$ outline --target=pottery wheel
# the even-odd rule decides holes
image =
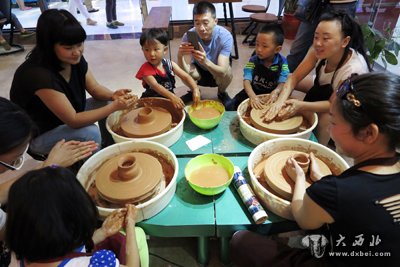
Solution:
[[[288,119],[281,121],[273,121],[268,123],[264,122],[262,116],[265,111],[264,109],[255,109],[253,108],[250,113],[251,123],[258,129],[267,132],[271,133],[284,134],[289,134],[297,132],[299,128],[303,122],[303,116],[297,115]]]
[[[125,153],[110,159],[101,166],[97,172],[95,180],[96,186],[100,195],[107,200],[114,203],[120,203],[137,202],[148,197],[158,185],[163,177],[164,176],[161,163],[155,157],[145,153],[139,152],[134,152],[130,153]],[[135,158],[135,163],[138,168],[137,176],[130,180],[125,180],[121,179],[118,169],[118,166],[120,159],[127,156]]]
[[[292,197],[294,186],[295,183],[292,180],[287,174],[284,168],[287,159],[295,154],[301,153],[302,152],[291,150],[284,151],[278,152],[266,159],[264,167],[264,174],[267,184],[276,192],[282,197],[290,201]],[[332,173],[327,165],[321,160],[317,158],[317,162],[320,168],[321,172],[323,176],[328,175]],[[306,187],[310,186],[311,182],[312,182],[308,175],[306,175]]]
[[[122,116],[120,125],[123,132],[127,137],[136,137],[138,138],[155,136],[163,133],[168,131],[171,127],[172,120],[172,116],[170,112],[164,108],[158,107],[142,107],[131,111],[123,116]]]

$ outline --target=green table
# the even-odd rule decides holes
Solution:
[[[266,235],[290,231],[295,230],[299,228],[296,222],[285,219],[267,210],[266,211],[269,217],[265,223],[259,225],[255,224],[251,216],[232,183],[223,194],[215,197],[216,234],[219,239],[220,245],[220,259],[222,263],[227,264],[230,262],[229,257],[229,241],[234,232],[245,229],[259,232]],[[241,169],[249,185],[250,183],[250,177],[247,170],[247,163],[248,157],[242,156],[238,157],[228,157],[233,163]]]
[[[159,213],[153,217],[137,224],[150,236],[167,237],[198,237],[198,262],[205,265],[208,261],[208,238],[216,235],[215,230],[214,201],[212,197],[204,196],[197,193],[191,188],[184,177],[184,169],[190,158],[178,158],[179,170],[177,181],[176,193],[168,205]]]
[[[194,151],[191,151],[185,142],[199,135],[203,135],[210,139],[210,130],[203,130],[194,125],[190,120],[187,115],[184,122],[184,126],[183,133],[180,139],[174,144],[170,148],[177,157],[195,157],[193,156],[209,153],[213,153],[212,142]]]
[[[207,153],[215,153],[224,155],[230,158],[234,164],[240,167],[244,173],[246,178],[247,162],[248,157],[255,146],[244,138],[239,129],[239,121],[235,112],[231,111],[225,113],[218,126],[209,130],[202,130],[195,126],[187,116],[182,137],[170,148],[178,158],[179,168],[176,193],[167,207],[155,216],[138,224],[147,234],[162,237],[198,237],[198,262],[203,265],[208,264],[208,238],[212,236],[220,238],[220,258],[223,263],[229,263],[229,239],[235,231],[242,229],[250,229],[269,234],[290,231],[298,228],[297,223],[282,218],[267,210],[266,211],[270,219],[260,226],[255,224],[232,184],[227,190],[216,196],[204,196],[197,193],[191,188],[184,177],[184,169],[188,161],[195,156]],[[185,142],[201,134],[212,141],[209,144],[194,151],[190,150]],[[317,141],[313,135],[310,140]]]

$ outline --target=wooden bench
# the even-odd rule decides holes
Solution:
[[[169,38],[170,40],[173,39],[173,28],[171,23],[172,11],[172,7],[170,6],[164,6],[160,7],[152,7],[149,14],[148,15],[145,19],[143,24],[142,31],[152,28],[162,29],[168,32]],[[171,59],[171,48],[169,42],[168,44],[169,48],[169,53]]]

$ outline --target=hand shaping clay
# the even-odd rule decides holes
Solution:
[[[273,121],[267,123],[263,121],[263,114],[265,113],[265,109],[252,109],[250,112],[250,116],[251,122],[254,126],[256,128],[263,131],[271,133],[284,134],[289,134],[297,132],[299,128],[303,122],[303,116],[297,115],[288,119],[280,121]]]
[[[302,152],[291,150],[284,150],[276,153],[266,159],[264,167],[264,174],[267,184],[276,192],[282,197],[287,200],[291,201],[295,182],[288,176],[288,175],[284,169],[285,164],[288,158],[296,155],[298,156],[302,153],[306,155],[308,154]],[[321,160],[317,158],[317,162],[323,176],[328,175],[332,173],[327,165]],[[311,180],[306,173],[306,187],[310,186]]]

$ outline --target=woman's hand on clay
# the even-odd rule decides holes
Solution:
[[[306,178],[303,169],[301,168],[293,157],[289,157],[286,162],[284,166],[284,168],[289,177],[296,183],[297,182],[300,180],[306,181],[305,180]]]
[[[275,103],[279,96],[280,90],[278,89],[274,89],[276,90],[273,90],[270,94],[268,99],[265,104],[268,105]]]
[[[300,112],[302,108],[302,104],[303,102],[296,99],[290,99],[285,101],[284,105],[277,115],[277,118],[280,120],[284,120],[290,118],[294,116]]]
[[[131,90],[129,89],[119,89],[115,91],[112,96],[112,100],[115,100],[120,97],[124,97],[128,95],[129,96],[131,92]]]
[[[126,204],[126,212],[125,221],[125,225],[135,225],[137,216],[138,210],[135,205],[130,204]]]
[[[320,180],[323,176],[318,163],[317,164],[317,159],[312,151],[311,153],[310,151],[310,176],[311,180],[315,182],[316,181]]]
[[[260,97],[256,96],[251,98],[250,99],[250,104],[252,108],[257,109],[263,109],[264,107],[264,103]]]
[[[112,104],[116,111],[119,110],[127,109],[131,107],[135,104],[138,99],[136,95],[126,94],[127,95],[120,96],[113,100]]]
[[[284,104],[278,103],[280,102],[275,102],[268,107],[270,107],[265,113],[263,116],[264,117],[263,121],[265,122],[269,122],[275,119],[276,115],[277,116],[283,105]]]
[[[170,99],[172,103],[176,109],[182,109],[186,106],[185,105],[182,99],[179,97],[175,95],[172,95]]]
[[[122,209],[116,210],[109,215],[104,221],[102,225],[101,229],[106,238],[107,237],[117,234],[119,230],[123,228],[125,219],[127,212],[126,207]]]
[[[93,141],[79,142],[81,141],[68,141],[62,140],[58,142],[51,150],[46,160],[43,165],[44,166],[56,165],[64,167],[68,167],[72,165],[78,161],[84,159],[88,157],[98,148],[98,144]]]

